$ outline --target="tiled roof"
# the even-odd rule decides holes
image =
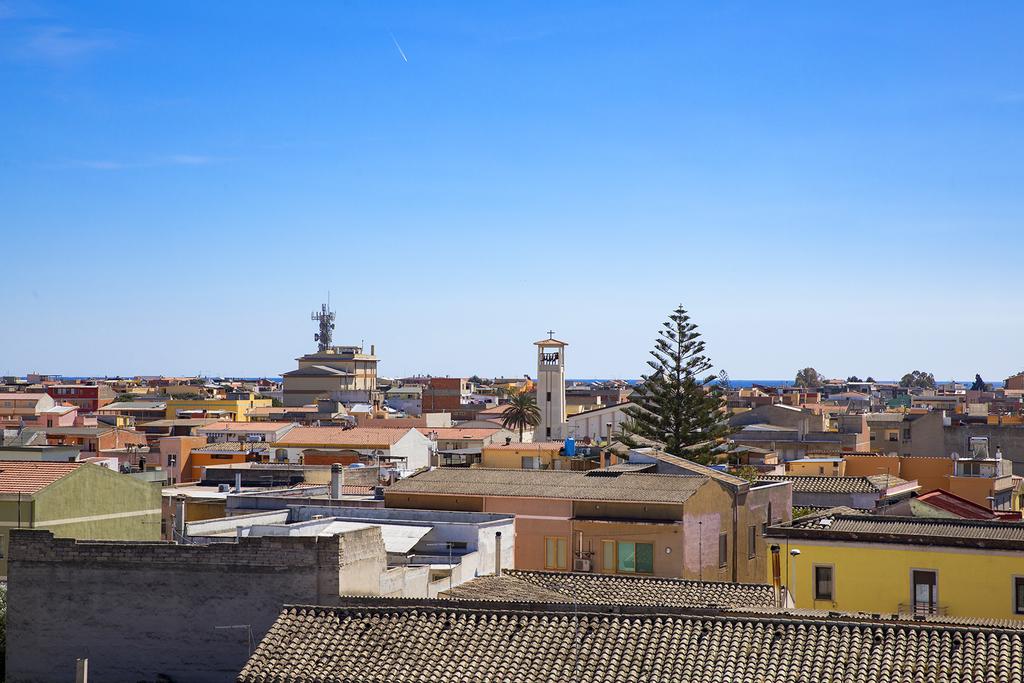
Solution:
[[[794,475],[759,475],[757,481],[792,481],[794,493],[834,493],[845,494],[868,493],[878,493],[910,482],[895,476],[873,475],[862,477],[828,476]]]
[[[648,448],[638,451],[654,458],[659,461],[688,471],[700,476],[707,476],[735,488],[746,488],[748,484],[747,480],[717,469],[700,464],[687,459],[652,448]]]
[[[186,426],[201,426],[216,422],[215,418],[175,418],[173,419],[163,419],[139,423],[140,427],[163,427]]]
[[[507,445],[503,444],[496,444],[487,446],[487,450],[510,451],[526,451],[549,452],[557,452],[566,446],[563,441],[543,441],[541,442],[511,443]]]
[[[287,407],[275,406],[256,407],[250,409],[247,413],[249,416],[280,415],[295,413],[315,413],[319,411],[318,407],[314,405],[308,405],[306,406]]]
[[[33,494],[41,490],[75,471],[82,463],[60,462],[0,461],[0,494],[14,494],[18,493]]]
[[[921,495],[915,499],[918,501],[953,514],[964,519],[976,519],[985,520],[994,519],[998,517],[993,511],[943,489],[937,489]]]
[[[115,426],[76,426],[50,427],[40,428],[48,435],[58,435],[88,437],[97,437],[108,433],[115,430]]]
[[[0,392],[0,401],[37,401],[50,398],[49,394],[45,393],[30,393],[8,392]]]
[[[219,421],[204,426],[198,431],[205,432],[242,432],[275,431],[292,425],[295,423],[282,421],[278,422],[239,422]]]
[[[503,404],[483,409],[479,411],[478,415],[490,415],[495,414],[500,415],[502,414],[512,407],[510,404]]]
[[[107,404],[96,412],[113,411],[132,411],[147,410],[164,412],[166,408],[166,403],[158,401],[124,401]]]
[[[395,483],[388,489],[388,493],[425,493],[434,494],[545,498],[597,501],[614,500],[644,503],[683,503],[709,480],[704,476],[666,475],[595,470],[584,472],[557,470],[530,470],[467,468],[441,468],[423,472]]]
[[[393,445],[399,441],[410,431],[415,431],[408,429],[396,429],[359,427],[348,429],[336,427],[303,427],[299,426],[292,429],[276,442],[282,445],[297,444],[309,444],[329,446],[350,446],[354,447],[371,446],[388,446]]]
[[[422,682],[541,683],[560,681],[603,683],[709,683],[713,681],[906,683],[996,681],[1014,683],[1024,681],[1024,634],[1014,630],[779,616],[628,613],[517,609],[511,606],[488,608],[459,608],[445,602],[402,606],[286,607],[236,679],[244,683],[296,681]]]
[[[217,453],[242,452],[247,453],[251,451],[260,452],[269,450],[271,448],[270,444],[263,442],[223,442],[221,443],[213,443],[192,449],[192,453]]]
[[[581,573],[524,571],[508,570],[499,577],[492,575],[479,577],[445,592],[444,597],[460,600],[493,600],[539,602],[606,604],[687,607],[730,606],[774,606],[774,591],[771,585],[686,580],[680,579]]]
[[[282,373],[281,377],[329,377],[340,376],[345,377],[354,375],[353,373],[333,367],[318,364]]]
[[[475,428],[461,429],[457,427],[445,428],[418,427],[418,430],[425,435],[435,432],[438,439],[447,440],[454,440],[463,439],[472,440],[483,439],[493,435],[502,428],[497,426],[493,428]]]
[[[999,520],[978,520],[906,517],[858,514],[843,508],[837,508],[797,519],[792,522],[771,527],[767,531],[769,536],[847,541],[994,548],[1024,551],[1024,523]]]

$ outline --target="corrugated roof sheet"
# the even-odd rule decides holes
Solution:
[[[709,480],[705,476],[668,475],[594,470],[584,472],[549,470],[526,470],[467,468],[441,468],[424,472],[397,482],[388,489],[389,493],[420,493],[568,499],[575,500],[614,500],[644,503],[683,503]]]
[[[311,444],[319,446],[388,446],[393,445],[403,438],[411,429],[396,429],[359,427],[348,429],[337,427],[304,427],[300,426],[292,429],[276,442],[285,446],[292,444]]]
[[[865,493],[878,493],[911,482],[895,476],[873,475],[862,477],[830,476],[796,475],[759,475],[756,481],[789,481],[793,483],[793,493],[840,493],[844,494]]]

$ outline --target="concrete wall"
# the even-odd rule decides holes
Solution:
[[[328,538],[247,538],[238,543],[202,545],[85,542],[54,538],[47,532],[16,530],[12,535],[8,592],[8,682],[73,680],[77,657],[89,657],[91,680],[133,683],[142,680],[195,681],[232,681],[285,603],[335,605],[340,594],[371,594],[379,588],[385,548],[377,527]],[[244,626],[222,630],[217,626]]]
[[[988,437],[990,442],[990,451],[994,452],[997,445],[1001,447],[1003,458],[1013,463],[1013,473],[1017,475],[1024,475],[1024,425],[1012,425],[970,424],[947,427],[942,431],[944,453],[936,453],[932,455],[947,455],[954,451],[959,452],[963,456],[967,451],[967,445],[970,437]]]

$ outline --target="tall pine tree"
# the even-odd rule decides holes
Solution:
[[[630,399],[631,405],[623,409],[631,422],[630,433],[621,435],[620,440],[628,446],[640,445],[634,437],[661,443],[665,452],[702,463],[710,462],[712,449],[731,432],[724,413],[725,390],[714,374],[709,374],[713,363],[704,355],[705,344],[686,310],[680,304],[659,331],[648,365],[653,369],[636,388]]]

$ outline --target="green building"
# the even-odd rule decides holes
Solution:
[[[161,527],[161,492],[159,484],[140,480],[95,464],[75,462],[0,461],[0,578],[6,580],[9,533],[11,528],[33,528],[50,530],[55,536],[89,540],[159,540]]]

